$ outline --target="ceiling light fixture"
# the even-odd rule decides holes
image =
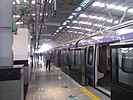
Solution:
[[[114,8],[116,6],[112,4],[106,4],[106,7],[110,9]]]
[[[110,9],[118,10],[122,11],[126,11],[128,8],[129,7],[117,6],[113,4],[106,4],[98,2],[95,2],[91,5],[101,7],[105,7],[105,4],[107,8]]]
[[[36,3],[35,0],[32,0],[32,4],[35,4]]]
[[[73,19],[73,16],[72,15],[67,18],[69,19]]]
[[[70,26],[67,26],[67,28],[70,28]]]
[[[59,27],[58,29],[60,30],[64,27]]]
[[[116,24],[118,24],[120,22],[117,20],[113,22]]]
[[[12,3],[15,4],[15,2]]]
[[[78,23],[78,21],[72,21],[72,23]]]
[[[16,22],[16,26],[17,25],[23,24],[23,22]]]
[[[112,19],[108,19],[105,21],[112,23],[114,21]]]
[[[105,4],[103,3],[97,2],[95,2],[91,5],[101,7],[105,7]]]
[[[79,17],[89,17],[85,14],[80,14]]]
[[[25,4],[27,1],[28,0],[24,0]]]
[[[62,25],[66,25],[67,23],[68,22],[64,22],[63,24],[62,22]]]
[[[60,30],[56,30],[57,34],[59,31]]]
[[[79,21],[80,25],[81,24],[91,25],[91,23],[87,22]]]
[[[20,0],[16,0],[17,3],[20,4]]]
[[[74,10],[77,11],[81,11],[83,9],[80,7],[78,7]]]
[[[129,9],[128,12],[133,13],[133,9]]]

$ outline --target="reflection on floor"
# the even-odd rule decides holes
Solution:
[[[89,91],[85,89],[80,85],[64,73],[55,67],[53,65],[51,71],[46,70],[43,66],[44,66],[44,64],[40,67],[35,67],[32,72],[32,75],[28,90],[27,97],[26,95],[26,100],[73,100],[71,99],[78,100],[109,100],[111,99],[98,91],[91,87],[85,87],[89,89]],[[94,92],[94,94],[90,93],[93,92]],[[89,92],[90,91],[92,92]]]

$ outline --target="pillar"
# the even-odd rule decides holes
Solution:
[[[13,1],[11,0],[0,0],[0,66],[12,66],[13,64],[13,60],[12,45],[13,41],[12,28],[12,19],[13,19],[12,15],[12,11]]]

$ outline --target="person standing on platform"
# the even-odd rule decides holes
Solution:
[[[48,52],[46,53],[46,70],[47,70],[47,68],[49,69],[49,72],[51,67],[50,63],[51,64],[51,59],[52,59],[50,52]],[[48,67],[49,67],[49,68]]]

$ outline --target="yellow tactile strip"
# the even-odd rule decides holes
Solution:
[[[95,95],[91,92],[85,88],[84,87],[80,87],[80,90],[90,97],[92,100],[100,100],[100,98]]]
[[[91,92],[85,88],[81,86],[80,88],[56,88],[56,90],[80,90],[88,96],[93,100],[100,100],[100,98],[95,95]]]

